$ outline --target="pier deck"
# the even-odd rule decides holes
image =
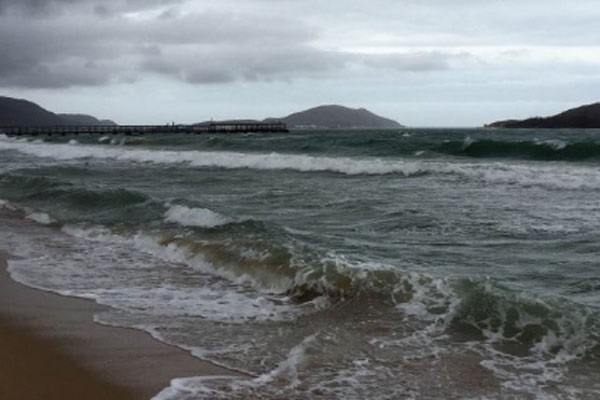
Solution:
[[[247,133],[258,132],[279,133],[288,132],[286,124],[281,122],[269,123],[260,123],[262,122],[250,123],[245,122],[239,123],[214,122],[216,123],[211,123],[192,125],[120,125],[66,126],[16,126],[0,127],[0,132],[10,136],[24,136],[51,135],[55,134],[62,135],[94,134],[115,135],[119,134],[130,135],[162,134],[177,133],[191,133],[195,134],[210,133]]]

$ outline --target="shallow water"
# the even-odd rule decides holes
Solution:
[[[0,244],[22,258],[9,263],[12,278],[29,285],[95,300],[114,309],[96,317],[99,322],[145,329],[161,340],[190,349],[197,356],[253,374],[253,380],[207,379],[176,380],[158,399],[214,398],[366,398],[596,398],[600,393],[600,314],[599,231],[600,225],[600,131],[420,130],[399,131],[293,132],[289,134],[221,135],[156,135],[143,138],[54,137],[32,140],[0,137],[0,205],[11,217],[0,225]],[[33,220],[38,228],[13,222],[19,218]]]

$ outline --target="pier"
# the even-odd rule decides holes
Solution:
[[[272,133],[283,133],[288,132],[286,124],[281,122],[266,123],[260,122],[213,122],[191,125],[102,125],[80,126],[76,125],[68,126],[14,126],[0,127],[0,132],[10,136],[65,135],[92,134],[111,135],[129,135],[167,134],[184,133],[192,134],[215,133],[257,133],[261,132]]]

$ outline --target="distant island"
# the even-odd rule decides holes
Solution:
[[[289,129],[398,129],[404,126],[393,120],[379,116],[363,108],[354,109],[338,105],[323,105],[299,112],[293,113],[285,117],[277,118],[268,118],[261,121],[248,119],[242,119],[217,122],[233,122],[244,123],[263,122],[267,123],[282,122],[286,124]],[[118,124],[110,120],[100,120],[93,116],[82,114],[55,114],[30,101],[0,96],[0,125],[5,127],[16,126],[26,127],[31,126],[114,126]],[[199,125],[210,123],[212,121],[206,121],[198,124]]]
[[[268,123],[282,122],[286,124],[289,129],[298,130],[306,130],[323,129],[327,130],[344,129],[397,129],[405,126],[393,120],[379,116],[363,108],[354,109],[339,105],[321,105],[304,111],[296,112],[284,117],[273,118],[267,118],[263,120],[249,119],[239,119],[220,121],[206,121],[195,124],[198,125],[204,125],[212,122],[231,123],[255,123],[259,122]]]
[[[103,125],[118,125],[110,120],[100,120],[92,116],[83,114],[55,114],[30,101],[0,96],[0,126],[65,126],[86,125],[90,126]]]
[[[269,118],[263,121],[268,122],[277,120],[286,123],[289,129],[398,129],[404,126],[393,120],[379,116],[363,108],[354,109],[338,105],[323,105],[303,111],[294,113],[282,118]]]
[[[485,127],[494,128],[545,128],[549,129],[554,128],[600,128],[600,103],[595,103],[571,109],[550,117],[535,117],[522,120],[508,120],[498,121],[485,125]]]

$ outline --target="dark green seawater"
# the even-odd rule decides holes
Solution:
[[[18,282],[67,295],[86,297],[113,308],[96,316],[98,322],[147,330],[160,340],[186,348],[199,357],[248,373],[255,378],[180,379],[157,395],[157,399],[267,398],[328,399],[445,399],[449,398],[528,399],[597,399],[600,392],[600,130],[558,130],[406,129],[399,131],[321,131],[242,135],[154,135],[143,137],[58,136],[21,139],[0,136],[0,246],[21,258],[10,261],[9,272]]]

